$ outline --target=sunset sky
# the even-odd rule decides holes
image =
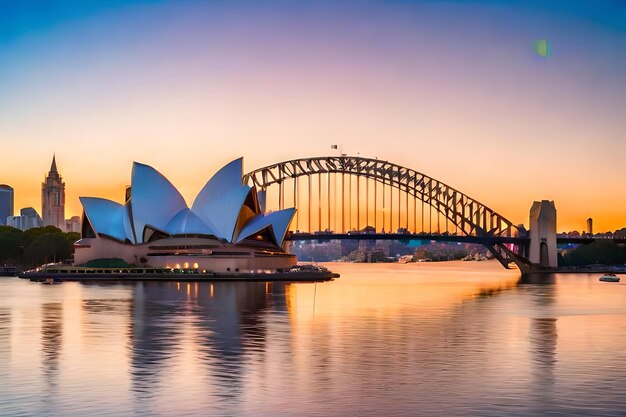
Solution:
[[[584,229],[586,217],[594,217],[596,232],[626,227],[626,2],[622,0],[450,1],[146,1],[101,0],[0,1],[0,182],[14,186],[16,210],[31,205],[41,212],[41,185],[54,153],[66,186],[66,218],[81,212],[78,196],[97,196],[122,201],[133,160],[150,164],[167,176],[190,202],[214,171],[236,157],[244,156],[246,171],[283,160],[334,154],[329,145],[338,143],[345,153],[389,160],[437,178],[479,200],[516,223],[526,223],[533,199],[556,200],[559,231]],[[540,56],[533,46],[536,40],[547,40],[552,55]]]

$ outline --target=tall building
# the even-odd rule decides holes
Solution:
[[[66,232],[70,232],[81,233],[81,218],[78,216],[74,216],[69,219],[66,219],[65,226],[65,230]]]
[[[65,202],[65,185],[57,169],[54,155],[50,170],[42,186],[42,214],[44,226],[51,225],[65,231],[65,212],[64,208]]]
[[[14,212],[14,192],[13,188],[9,186],[4,184],[0,184],[0,225],[7,225],[7,217],[13,216]]]
[[[593,222],[592,218],[588,218],[587,221],[587,234],[589,235],[593,235]]]
[[[7,225],[14,227],[21,230],[26,230],[37,227],[41,227],[43,222],[41,218],[34,208],[29,207],[27,208],[22,208],[20,211],[20,216],[9,216],[7,219]]]

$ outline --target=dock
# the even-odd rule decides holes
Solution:
[[[341,276],[322,267],[310,266],[304,266],[296,269],[281,271],[244,272],[218,272],[190,269],[142,268],[101,268],[67,267],[31,270],[20,273],[18,278],[27,279],[36,282],[46,282],[51,279],[56,282],[71,281],[126,282],[147,281],[156,281],[165,282],[169,281],[186,282],[234,282],[238,281],[259,282],[281,281],[286,282],[320,282],[333,280]]]

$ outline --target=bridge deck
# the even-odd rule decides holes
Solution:
[[[399,241],[422,240],[446,242],[471,243],[488,245],[508,243],[513,244],[526,244],[530,241],[528,237],[482,237],[474,236],[418,234],[386,233],[347,233],[343,234],[337,233],[294,233],[287,236],[285,240],[299,241],[320,240],[324,241],[333,240],[395,240]],[[597,241],[610,241],[622,244],[626,243],[626,238],[604,238],[576,237],[572,238],[564,237],[557,237],[557,244],[587,244]]]
[[[448,235],[412,234],[370,233],[349,233],[345,234],[325,233],[318,233],[314,234],[304,233],[294,233],[286,237],[286,240],[298,241],[317,240],[327,241],[328,240],[395,240],[402,241],[421,240],[464,243],[491,244],[503,243],[522,244],[528,242],[528,238],[510,237],[484,237],[470,236]]]

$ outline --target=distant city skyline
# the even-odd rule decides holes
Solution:
[[[0,4],[0,138],[6,156],[0,167],[0,181],[15,189],[15,207],[40,207],[41,180],[55,151],[68,185],[65,217],[81,214],[78,196],[96,195],[122,202],[132,160],[152,164],[178,185],[188,203],[219,166],[239,156],[246,157],[245,171],[292,158],[331,154],[330,144],[340,144],[346,154],[378,157],[428,174],[474,197],[516,223],[528,224],[528,212],[534,200],[555,200],[559,231],[586,230],[586,219],[592,217],[594,232],[613,230],[626,226],[626,195],[621,192],[626,173],[622,158],[626,153],[626,3],[618,1],[520,1],[512,5],[504,1],[300,2],[98,1],[83,2],[4,2]]]
[[[74,215],[67,219],[65,217],[65,184],[57,168],[55,155],[53,155],[50,169],[43,183],[41,183],[41,198],[39,207],[41,211],[42,217],[34,207],[23,207],[19,210],[19,214],[15,214],[14,199],[15,190],[11,186],[4,184],[0,184],[0,225],[7,225],[18,229],[25,230],[32,228],[47,226],[53,226],[67,232],[81,232],[81,216]]]

